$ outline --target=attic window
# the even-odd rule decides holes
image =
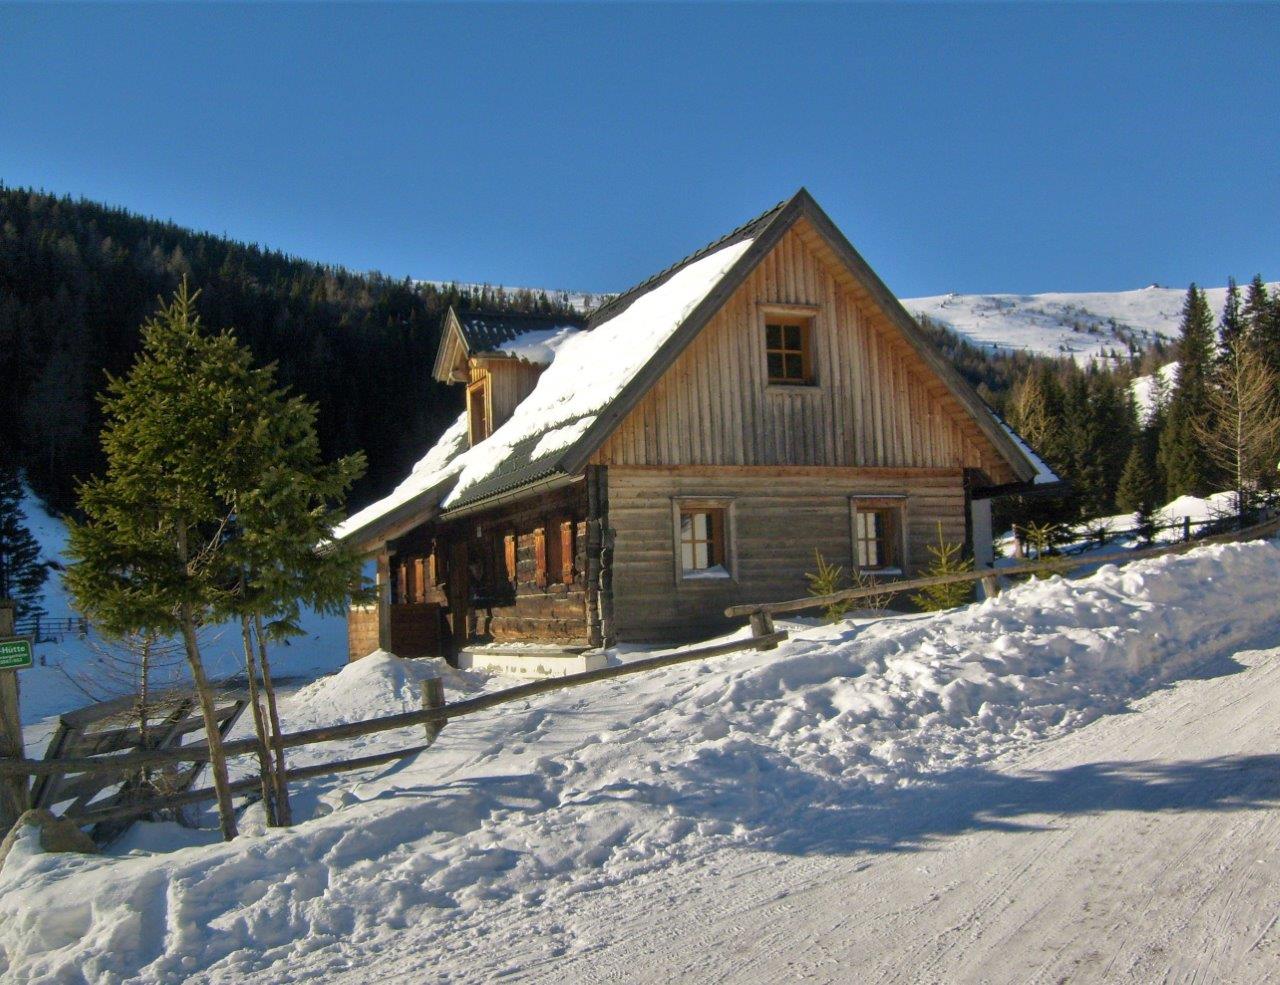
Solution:
[[[469,424],[470,444],[474,446],[487,438],[490,434],[490,406],[488,398],[487,379],[481,379],[469,385],[467,391],[467,401]]]
[[[812,385],[816,382],[813,373],[811,340],[812,332],[812,319],[807,317],[767,315],[765,327],[767,370],[769,385]]]

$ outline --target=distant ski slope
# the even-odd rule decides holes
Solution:
[[[1186,289],[1155,286],[1120,292],[1017,294],[954,294],[902,299],[903,306],[914,315],[929,317],[982,347],[1027,351],[1045,355],[1069,355],[1082,362],[1112,354],[1127,355],[1130,339],[1141,349],[1158,339],[1171,340],[1177,337]],[[483,287],[514,293],[524,290],[563,298],[579,310],[588,311],[611,298],[612,294],[473,284],[458,284],[465,289],[479,290]],[[1212,311],[1217,317],[1225,300],[1226,287],[1206,288],[1205,292]],[[444,281],[423,281],[439,287],[448,286]],[[1272,283],[1269,290],[1280,289],[1280,284]]]
[[[1130,339],[1141,348],[1160,338],[1171,340],[1178,335],[1185,289],[1152,286],[1137,290],[1107,293],[1050,293],[1031,295],[997,294],[963,295],[953,294],[902,300],[908,311],[935,319],[979,346],[1024,350],[1047,355],[1070,355],[1082,362],[1114,352],[1126,355]],[[1221,311],[1227,288],[1206,288],[1208,303],[1216,315]]]

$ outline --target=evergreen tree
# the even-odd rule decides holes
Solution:
[[[1150,530],[1156,510],[1161,504],[1159,498],[1159,483],[1150,439],[1145,439],[1133,443],[1125,464],[1116,495],[1117,506],[1120,510],[1136,514],[1139,527],[1148,531],[1146,539],[1150,539]]]
[[[1185,494],[1206,495],[1213,491],[1214,470],[1207,456],[1198,430],[1207,424],[1209,411],[1207,378],[1214,360],[1214,327],[1212,315],[1203,292],[1191,284],[1184,303],[1178,353],[1179,365],[1168,411],[1167,422],[1160,439],[1159,460],[1170,498]]]
[[[1234,352],[1243,339],[1245,332],[1245,319],[1242,314],[1240,295],[1235,279],[1229,276],[1220,324],[1219,339],[1223,353]]]
[[[1209,413],[1196,427],[1196,432],[1208,456],[1235,492],[1235,503],[1241,522],[1263,480],[1274,473],[1280,450],[1280,402],[1276,378],[1254,347],[1240,342],[1227,355],[1215,374],[1208,391]]]
[[[40,559],[40,545],[24,524],[21,511],[22,489],[18,474],[12,467],[0,468],[0,598],[15,602],[15,618],[20,619],[26,616],[42,614],[41,591],[48,574],[48,565]]]
[[[1241,317],[1244,332],[1251,344],[1262,348],[1270,315],[1270,298],[1261,274],[1255,274],[1247,289],[1244,303],[1241,310]]]
[[[197,637],[198,627],[231,607],[235,584],[229,580],[226,544],[235,519],[235,504],[227,495],[236,488],[239,464],[236,439],[242,435],[245,410],[255,395],[257,381],[248,356],[227,332],[211,336],[202,332],[186,283],[142,328],[143,350],[125,379],[111,379],[102,402],[106,422],[101,437],[107,464],[106,473],[80,486],[80,506],[86,521],[70,524],[68,585],[78,604],[108,635],[149,634],[181,636],[202,712],[223,836],[233,838],[236,825],[214,702]]]
[[[350,455],[330,465],[323,464],[315,426],[317,407],[274,386],[273,366],[252,374],[253,393],[236,433],[230,436],[236,455],[229,496],[235,513],[227,547],[227,563],[237,588],[221,615],[239,619],[255,720],[263,741],[264,797],[272,823],[290,824],[280,724],[271,677],[267,641],[299,634],[300,606],[305,605],[325,614],[344,614],[353,586],[359,579],[361,559],[350,545],[333,541],[331,531],[341,519],[340,507],[348,490],[364,471],[363,455]],[[256,693],[260,671],[270,728],[263,721]]]

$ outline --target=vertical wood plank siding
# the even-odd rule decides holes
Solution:
[[[839,266],[803,222],[790,230],[601,448],[592,461],[606,465],[782,465],[973,468],[983,470],[994,483],[1017,478],[959,404]],[[818,385],[814,387],[767,385],[763,309],[772,303],[814,307],[812,346]]]
[[[531,393],[544,367],[515,359],[478,357],[472,360],[470,383],[487,378],[491,411],[490,433],[509,420],[519,402]]]
[[[779,600],[807,595],[806,573],[815,570],[814,551],[848,571],[854,562],[850,497],[854,495],[905,495],[906,573],[912,575],[928,562],[927,545],[936,539],[939,521],[946,540],[963,543],[966,535],[963,475],[958,469],[797,469],[764,467],[676,468],[633,468],[614,466],[609,469],[610,524],[616,534],[615,603],[618,639],[628,641],[705,638],[728,625],[721,613],[730,604]],[[671,502],[676,497],[724,498],[733,502],[734,517],[731,549],[736,559],[737,580],[677,580],[674,561],[677,548]]]

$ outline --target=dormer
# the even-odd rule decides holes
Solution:
[[[445,384],[466,384],[470,442],[473,446],[486,438],[510,418],[516,407],[533,389],[542,371],[551,361],[559,345],[582,328],[585,318],[571,315],[538,315],[474,312],[459,312],[451,307],[446,315],[433,373],[434,378]]]

